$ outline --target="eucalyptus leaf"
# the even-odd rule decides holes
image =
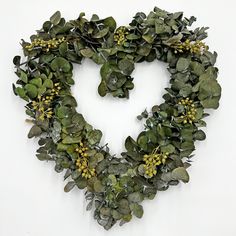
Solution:
[[[89,48],[85,48],[85,49],[80,50],[80,53],[85,57],[89,58],[93,56],[94,55],[94,51],[93,50]]]
[[[95,34],[94,33],[93,38],[99,39],[100,38],[104,38],[102,37],[106,36],[109,31],[109,27],[105,27],[104,29],[100,30]]]
[[[130,60],[126,59],[123,59],[119,61],[118,64],[119,69],[126,75],[130,75],[134,69],[134,62]]]
[[[135,216],[138,218],[142,218],[143,214],[143,207],[140,205],[136,203],[132,203],[130,206],[130,208]]]
[[[143,201],[144,198],[142,193],[138,192],[133,192],[135,193],[132,193],[128,195],[128,199],[130,202],[134,202],[135,203]]]
[[[181,57],[177,62],[176,67],[177,71],[181,71],[180,72],[187,70],[190,64],[190,59]]]
[[[68,182],[64,188],[64,191],[67,192],[71,191],[75,186],[76,185],[74,181],[69,181],[71,182]]]
[[[175,169],[172,172],[172,178],[174,179],[183,181],[185,183],[189,182],[189,175],[185,168],[183,167],[179,167]]]
[[[50,21],[53,25],[57,25],[60,21],[61,19],[61,13],[58,11],[57,11],[50,17]]]
[[[116,28],[116,22],[114,18],[112,17],[108,17],[104,19],[103,24],[108,27],[109,27],[109,29],[112,33]]]
[[[37,158],[41,161],[47,161],[52,160],[51,156],[45,153],[38,153],[40,154],[36,154]]]
[[[195,132],[193,136],[194,139],[196,140],[200,140],[201,141],[205,139],[206,137],[205,133],[201,130],[199,130]]]
[[[23,71],[21,69],[20,78],[24,83],[27,83],[28,82],[28,78],[27,74]]]
[[[107,87],[105,81],[101,81],[101,82],[98,87],[98,92],[101,97],[104,97],[107,93]]]
[[[88,142],[91,144],[89,145],[94,145],[100,142],[102,136],[102,132],[99,130],[93,130],[88,133],[88,138],[87,136]]]
[[[24,88],[26,91],[28,96],[32,99],[36,98],[38,94],[38,90],[36,86],[32,84],[26,84]]]
[[[55,71],[59,71],[68,72],[72,69],[70,64],[66,59],[61,57],[58,57],[54,59],[51,63],[51,68]]]
[[[31,138],[39,136],[41,133],[42,135],[42,130],[39,126],[35,125],[33,125],[30,130],[28,134],[28,138]]]

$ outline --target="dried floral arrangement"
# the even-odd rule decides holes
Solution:
[[[85,189],[85,196],[88,201],[87,210],[94,209],[94,219],[108,231],[118,220],[121,225],[131,220],[133,215],[141,219],[143,212],[141,202],[145,199],[153,199],[158,191],[166,190],[171,186],[176,185],[181,181],[185,183],[189,181],[189,176],[186,170],[190,165],[193,151],[195,150],[195,140],[205,140],[205,134],[200,128],[206,126],[204,119],[207,115],[205,108],[218,109],[221,92],[221,88],[217,81],[218,70],[214,65],[216,61],[217,54],[209,51],[208,47],[202,40],[207,37],[206,27],[198,28],[194,30],[188,29],[196,19],[195,17],[185,18],[182,12],[169,13],[156,7],[147,15],[139,11],[128,26],[117,27],[116,22],[111,16],[101,20],[95,13],[90,20],[85,19],[85,14],[81,13],[77,20],[65,21],[59,11],[52,15],[49,21],[44,22],[42,28],[30,37],[30,42],[22,41],[23,52],[26,59],[23,63],[20,56],[15,56],[13,60],[16,68],[16,74],[19,78],[13,86],[14,93],[26,101],[26,113],[33,124],[28,134],[28,138],[37,137],[39,146],[36,156],[40,160],[53,161],[57,172],[65,171],[64,179],[69,180],[64,189],[67,193],[73,188]],[[73,74],[73,63],[81,64],[84,58],[88,58],[100,65],[101,82],[98,88],[99,95],[103,97],[108,94],[118,98],[129,98],[129,92],[134,86],[132,74],[136,63],[149,62],[156,60],[166,62],[170,76],[170,85],[163,96],[163,103],[152,107],[150,112],[145,111],[136,118],[145,120],[144,130],[138,135],[136,140],[129,136],[125,141],[125,150],[119,157],[110,154],[108,146],[99,144],[103,133],[92,127],[76,109],[77,103],[71,92],[71,87],[74,83]]]

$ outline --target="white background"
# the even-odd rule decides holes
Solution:
[[[236,174],[235,137],[235,117],[236,113],[235,98],[236,82],[235,71],[236,37],[234,0],[217,1],[207,0],[145,0],[108,1],[102,0],[70,0],[66,1],[44,0],[37,1],[27,0],[14,1],[1,1],[0,16],[1,28],[0,39],[0,127],[0,145],[1,149],[0,160],[0,236],[60,236],[77,235],[90,236],[94,235],[159,236],[236,236],[235,218],[236,210],[236,191],[235,186]],[[21,54],[19,42],[21,38],[28,39],[56,10],[60,10],[67,20],[76,18],[82,10],[90,18],[92,13],[96,13],[103,17],[111,15],[117,20],[118,25],[127,25],[137,11],[149,12],[156,5],[171,12],[184,11],[186,16],[194,15],[199,19],[194,26],[210,26],[209,35],[206,41],[212,51],[216,50],[219,54],[217,65],[220,69],[219,80],[222,86],[222,94],[221,105],[218,110],[210,112],[211,116],[206,119],[208,125],[205,130],[207,134],[207,140],[197,144],[193,166],[189,169],[191,178],[190,183],[171,188],[167,191],[159,194],[154,200],[144,202],[144,215],[141,220],[136,219],[122,227],[116,226],[108,232],[104,230],[93,220],[91,212],[85,210],[86,203],[82,192],[76,189],[67,194],[63,192],[63,175],[55,172],[51,163],[41,162],[36,159],[35,152],[37,145],[36,140],[27,140],[27,134],[30,127],[25,121],[24,102],[14,96],[11,89],[11,84],[17,79],[13,71],[12,59],[14,55]],[[103,143],[109,142],[112,152],[119,153],[123,150],[124,138],[129,135],[135,137],[142,129],[142,124],[136,121],[135,117],[145,109],[161,102],[164,89],[168,84],[169,77],[165,65],[157,61],[149,64],[144,63],[137,65],[133,75],[135,79],[135,88],[130,94],[130,100],[119,100],[108,97],[102,98],[97,95],[97,88],[99,81],[99,66],[89,61],[85,61],[82,66],[75,66],[75,76],[76,84],[73,88],[73,92],[79,103],[78,109],[93,126],[101,129],[104,134]]]

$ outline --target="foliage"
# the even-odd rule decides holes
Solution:
[[[157,191],[167,190],[169,186],[176,185],[181,181],[185,183],[189,181],[189,176],[186,170],[190,165],[190,159],[195,148],[195,140],[205,140],[205,133],[198,128],[206,125],[203,119],[207,114],[203,112],[205,108],[218,108],[221,94],[221,88],[217,81],[218,69],[214,66],[217,54],[210,52],[202,40],[207,37],[206,28],[188,29],[196,18],[183,18],[183,12],[169,13],[156,7],[147,15],[139,11],[128,26],[117,27],[115,20],[111,16],[101,20],[95,13],[89,21],[82,12],[76,20],[66,21],[58,11],[48,21],[44,22],[41,29],[36,34],[31,36],[30,42],[22,41],[22,46],[26,61],[21,63],[21,56],[16,56],[13,60],[16,67],[17,82],[13,86],[14,93],[26,101],[26,114],[31,117],[33,125],[28,134],[28,138],[39,137],[39,147],[36,155],[39,160],[53,161],[57,172],[65,171],[65,179],[70,179],[64,189],[67,193],[75,187],[86,190],[86,198],[89,202],[87,207],[88,211],[94,207],[94,218],[106,229],[110,229],[118,220],[121,225],[131,220],[133,215],[139,218],[143,216],[143,208],[141,202],[145,199],[153,199]],[[71,87],[74,83],[73,76],[73,63],[81,64],[84,58],[88,58],[100,65],[101,82],[98,88],[98,92],[102,97],[108,94],[120,98],[128,98],[130,90],[134,88],[132,73],[135,67],[135,63],[148,62],[159,60],[167,63],[170,76],[170,85],[163,96],[164,102],[159,105],[154,105],[150,112],[145,110],[137,119],[145,119],[145,128],[135,140],[129,136],[125,141],[126,152],[121,153],[122,158],[111,155],[107,146],[101,146],[102,132],[92,127],[76,109],[77,103],[71,92]]]

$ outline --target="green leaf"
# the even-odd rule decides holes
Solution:
[[[108,17],[104,19],[103,24],[107,27],[109,27],[109,29],[111,32],[115,32],[114,31],[116,28],[116,22],[113,17]]]
[[[194,145],[193,141],[186,141],[181,144],[181,149],[186,150],[194,150]]]
[[[188,97],[192,92],[192,86],[190,84],[186,84],[185,86],[180,89],[179,94],[183,97]]]
[[[123,59],[118,62],[118,66],[121,71],[126,75],[130,75],[134,69],[134,62],[130,60],[125,58],[126,59]]]
[[[104,159],[104,155],[101,153],[97,153],[96,152],[95,157],[97,160],[97,162],[99,162],[103,160]]]
[[[108,173],[110,174],[119,175],[124,174],[126,173],[128,169],[126,164],[122,163],[118,164],[113,164],[109,165],[108,169]]]
[[[106,84],[104,80],[102,80],[98,87],[98,92],[101,97],[104,97],[107,93],[107,88]]]
[[[61,138],[61,134],[60,136],[61,132],[62,127],[61,129],[61,123],[56,120],[54,120],[52,129],[51,133],[51,137],[54,143],[57,143]]]
[[[170,172],[165,172],[161,174],[161,180],[166,181],[164,182],[168,182],[172,180],[173,180],[172,173]]]
[[[151,50],[151,45],[149,44],[145,44],[143,45],[138,47],[137,52],[138,55],[144,56],[148,56]]]
[[[201,103],[204,108],[209,108],[216,109],[220,106],[219,105],[220,96],[216,97],[215,97],[202,100]]]
[[[19,56],[15,56],[13,59],[13,61],[14,65],[18,67],[19,65],[20,67],[20,63],[21,57]]]
[[[138,145],[144,150],[148,149],[147,148],[148,139],[147,136],[143,135],[139,137],[137,141]]]
[[[42,63],[47,63],[51,62],[54,58],[54,55],[52,54],[44,54],[46,55],[41,55],[39,59],[39,62]]]
[[[173,153],[175,151],[175,147],[171,144],[167,144],[169,145],[163,146],[161,147],[161,151],[165,153]]]
[[[106,80],[106,84],[109,89],[113,91],[116,91],[124,85],[127,79],[127,77],[121,73],[117,72],[112,72]]]
[[[28,82],[28,78],[27,74],[23,71],[21,69],[20,78],[24,83],[27,83]]]
[[[39,89],[42,85],[42,80],[39,76],[38,78],[33,78],[32,81],[31,79],[29,83],[34,85],[38,87]]]
[[[107,207],[103,207],[100,209],[100,213],[101,215],[106,217],[111,215],[111,209]]]
[[[81,50],[80,51],[80,52],[84,57],[89,58],[93,56],[94,55],[94,51],[90,48],[86,48]]]
[[[128,136],[125,141],[125,147],[127,151],[133,151],[134,149],[137,145],[133,138],[129,136]]]
[[[19,87],[18,87],[14,89],[16,90],[15,91],[17,95],[18,95],[23,99],[27,101],[28,101],[28,96],[27,98],[26,92],[23,88]]]
[[[105,63],[105,59],[102,57],[100,53],[94,53],[94,56],[93,54],[92,59],[95,63],[100,65]]]
[[[153,36],[155,35],[145,34],[147,35],[142,35],[142,38],[147,42],[151,44],[152,43],[153,43],[155,37]]]
[[[190,66],[192,73],[198,76],[199,76],[204,73],[204,67],[201,63],[194,61],[193,60],[190,64]]]
[[[145,171],[144,164],[142,164],[138,166],[138,173],[142,176],[144,176],[145,175]]]
[[[136,203],[132,203],[131,205],[130,203],[130,208],[134,215],[138,218],[142,218],[143,214],[143,207],[140,205]]]
[[[68,51],[68,46],[67,42],[64,42],[60,44],[59,49],[59,53],[62,54],[60,55],[64,57],[65,56],[67,51]]]
[[[157,7],[154,7],[155,16],[158,16],[158,18],[164,18],[164,19],[168,17],[169,13],[168,15],[168,12]]]
[[[66,136],[62,141],[63,144],[68,144],[79,143],[81,140],[81,136],[76,137]]]
[[[72,68],[71,69],[71,65],[65,58],[59,57],[55,58],[51,63],[51,67],[54,71],[58,71],[69,72]]]
[[[185,183],[189,182],[189,175],[185,168],[183,167],[178,167],[172,171],[172,178],[176,180],[180,180],[184,182]]]
[[[90,131],[88,134],[87,138],[90,145],[94,145],[100,142],[102,136],[102,132],[99,130],[95,129],[95,130]]]
[[[94,183],[93,188],[94,186],[94,191],[97,192],[103,192],[104,190],[104,186],[103,186],[101,181],[100,180],[96,180]]]
[[[134,192],[130,194],[129,193],[128,198],[129,202],[137,203],[143,201],[144,197],[142,193],[138,192]]]
[[[68,149],[68,145],[60,143],[58,143],[57,146],[57,150],[60,151],[66,151]]]
[[[219,101],[221,96],[221,87],[215,79],[207,78],[203,79],[201,79],[199,87],[199,93],[198,97],[201,101],[201,105],[202,104],[204,108],[210,108],[217,109],[219,105]]]
[[[182,129],[180,133],[181,137],[184,141],[192,141],[193,139],[193,130],[188,128],[184,129]]]
[[[109,27],[105,27],[105,28],[99,31],[95,34],[93,35],[93,39],[94,38],[98,39],[103,37],[106,36],[109,31]]]
[[[43,88],[44,87],[52,89],[53,87],[53,81],[50,79],[46,79],[43,84]]]
[[[117,209],[119,213],[123,214],[124,215],[128,215],[130,213],[130,209],[128,200],[126,199],[121,199],[118,204],[118,209]]]
[[[107,62],[103,64],[100,70],[100,74],[102,79],[105,80],[109,77],[113,70],[115,69],[114,66]]]
[[[88,211],[92,209],[93,204],[93,200],[89,202],[86,207],[86,211]]]
[[[57,108],[56,113],[56,114],[59,119],[63,119],[64,118],[70,114],[71,114],[71,108],[66,106],[61,106]]]
[[[43,23],[43,30],[46,32],[48,32],[50,29],[52,25],[53,24],[49,21],[47,21]]]
[[[95,22],[99,21],[99,16],[97,14],[93,14],[91,18],[92,23],[93,22]]]
[[[205,51],[201,59],[202,61],[207,63],[208,61],[212,64],[210,65],[214,65],[216,61],[217,55],[217,53],[216,52],[212,53],[208,51]]]
[[[116,220],[120,220],[122,218],[122,214],[120,214],[117,210],[113,210],[111,211],[112,217]]]
[[[164,44],[168,45],[169,46],[173,45],[174,44],[179,43],[183,36],[183,34],[181,33],[177,34],[179,35],[174,35],[174,36],[170,38],[165,41],[164,40]]]
[[[157,22],[155,22],[155,30],[156,34],[170,33],[171,31],[171,30],[170,26],[162,24],[160,24]]]
[[[56,25],[60,22],[61,18],[61,14],[60,11],[56,11],[50,18],[50,22],[54,25]]]
[[[33,125],[30,130],[28,134],[28,138],[36,137],[39,136],[42,132],[41,128],[39,126],[35,125]]]
[[[206,136],[207,135],[203,132],[205,131],[199,130],[197,131],[193,134],[193,138],[196,140],[201,140],[199,141],[205,140]]]
[[[180,72],[187,70],[190,64],[190,59],[184,58],[181,57],[177,62],[176,67],[177,71],[181,71]]]
[[[216,80],[218,71],[218,69],[214,67],[208,67],[206,71],[202,74],[201,75],[200,74],[199,81],[203,82],[202,81],[210,79]]]
[[[83,188],[87,187],[87,180],[86,179],[81,177],[82,178],[77,178],[75,182],[76,182],[77,187],[80,189],[85,189]]]
[[[45,153],[38,153],[40,154],[36,154],[37,158],[41,161],[47,161],[52,160],[51,156]]]
[[[38,94],[38,91],[36,86],[32,84],[26,84],[25,87],[24,87],[27,92],[27,95],[32,99],[36,98]]]
[[[71,181],[67,183],[64,188],[64,191],[67,192],[71,191],[75,186],[77,184],[73,181]]]
[[[70,95],[66,95],[65,97],[64,95],[62,102],[62,106],[68,106],[68,105],[72,107],[76,107],[77,105],[77,103],[74,97]]]
[[[135,40],[140,38],[140,36],[135,34],[129,34],[125,37],[129,40]]]

